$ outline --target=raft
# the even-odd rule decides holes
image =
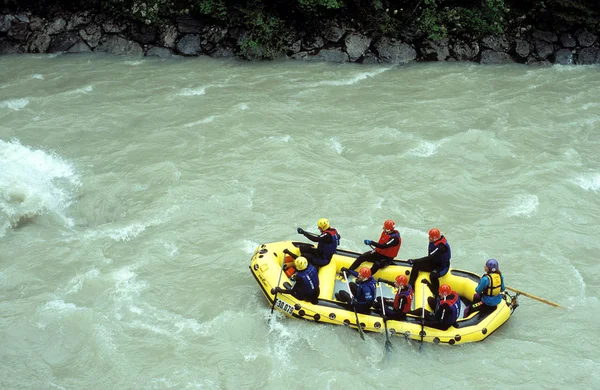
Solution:
[[[286,256],[282,251],[286,249],[295,254],[300,255],[299,245],[308,245],[302,242],[283,241],[259,245],[252,256],[250,269],[267,301],[277,309],[289,317],[322,323],[348,326],[358,330],[355,313],[349,305],[336,299],[334,294],[341,290],[347,290],[347,285],[339,274],[342,267],[348,268],[360,254],[355,252],[338,249],[328,265],[320,268],[319,273],[320,293],[318,301],[309,302],[297,299],[293,295],[284,293],[272,294],[270,290],[275,287],[290,288],[293,283],[281,268]],[[516,297],[504,291],[502,301],[493,312],[483,316],[480,312],[471,313],[467,318],[459,318],[457,322],[446,331],[423,325],[422,317],[408,314],[404,321],[387,319],[387,326],[390,334],[418,341],[454,345],[482,341],[501,327],[511,316],[518,305]],[[474,294],[481,277],[471,272],[451,268],[447,274],[440,278],[440,284],[449,284],[459,295],[462,301],[461,316]],[[405,260],[395,260],[394,264],[381,269],[373,276],[377,279],[392,281],[400,274],[409,276],[412,268]],[[429,279],[429,273],[421,272],[414,287],[413,310],[422,308],[425,301],[425,309],[431,312],[432,308],[428,306],[427,298],[433,296],[430,290],[419,281],[424,278]],[[370,314],[358,314],[359,323],[364,332],[384,333],[383,315],[372,310]],[[377,296],[382,291],[385,298],[394,298],[395,288],[382,282],[377,284]],[[362,265],[370,267],[372,263],[366,262]],[[348,275],[351,282],[354,277]]]

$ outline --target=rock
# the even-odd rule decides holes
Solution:
[[[381,62],[397,64],[408,63],[416,59],[416,51],[412,46],[404,43],[392,38],[384,37],[377,42],[374,46],[379,56]]]
[[[82,38],[81,38],[66,52],[71,53],[83,53],[90,52],[92,51],[90,47],[86,44]]]
[[[178,32],[176,27],[171,25],[168,25],[161,27],[158,40],[158,44],[165,47],[173,49],[176,45],[175,44],[178,36]]]
[[[484,50],[481,54],[480,64],[505,64],[514,63],[514,59],[508,54],[503,52],[497,52],[490,50]]]
[[[79,34],[91,48],[95,48],[99,43],[102,36],[102,31],[99,25],[95,24],[96,23],[92,23],[88,25],[83,29],[79,30]]]
[[[490,49],[497,52],[508,52],[510,48],[510,44],[504,35],[493,34],[495,35],[490,35],[483,38],[481,42],[482,43],[482,47]]]
[[[594,34],[591,33],[586,30],[580,30],[575,33],[578,42],[581,47],[587,47],[592,46],[595,42],[597,38]]]
[[[529,42],[525,40],[520,39],[516,39],[515,42],[515,51],[518,56],[522,58],[527,58],[531,52],[531,46]]]
[[[65,52],[69,49],[76,43],[78,42],[80,38],[76,32],[64,32],[59,34],[52,37],[52,40],[48,49],[48,52],[53,53],[61,52]]]
[[[80,12],[73,15],[72,16],[67,24],[66,29],[67,30],[72,30],[77,29],[82,26],[89,24],[91,22],[92,18],[89,12],[85,11],[86,12]]]
[[[201,21],[191,16],[185,15],[177,17],[176,22],[179,32],[183,34],[198,34],[202,32],[204,25]]]
[[[16,14],[15,17],[17,20],[23,23],[30,23],[30,19],[29,18],[26,14],[22,13],[18,13],[20,14]]]
[[[137,24],[131,28],[131,36],[134,40],[143,44],[150,44],[155,42],[157,37],[158,32],[156,27],[143,24]]]
[[[11,27],[7,35],[17,41],[22,42],[26,41],[29,34],[28,25],[27,23],[14,20],[11,24]]]
[[[346,48],[346,53],[348,54],[349,60],[353,62],[361,58],[369,47],[371,43],[372,39],[361,34],[357,33],[351,33],[344,40]]]
[[[12,23],[12,22],[15,18],[11,15],[0,15],[0,31],[1,33],[5,33],[9,31],[11,27]]]
[[[29,24],[29,29],[32,31],[40,31],[44,28],[45,24],[45,20],[39,17],[36,16],[31,18],[31,20]]]
[[[305,51],[301,51],[289,57],[292,59],[297,60],[308,60],[310,59],[309,52]]]
[[[445,61],[449,56],[449,42],[448,38],[444,38],[440,40],[425,39],[422,44],[420,49],[421,55],[424,59],[432,61]]]
[[[600,48],[594,47],[589,47],[581,50],[578,55],[576,63],[582,65],[600,64]]]
[[[54,35],[63,32],[67,23],[66,22],[61,16],[50,23],[47,29],[47,33],[50,35]]]
[[[526,62],[527,65],[540,66],[548,66],[552,64],[547,60],[540,60],[534,57],[529,57],[527,61]]]
[[[558,39],[555,33],[544,31],[534,31],[532,35],[536,39],[544,42],[551,43],[557,42]]]
[[[554,58],[553,62],[556,64],[565,65],[569,65],[573,64],[573,57],[574,59],[573,53],[571,49],[563,49],[565,48],[557,50],[554,54]]]
[[[567,33],[563,33],[560,37],[560,41],[563,47],[568,48],[574,48],[577,44],[575,40],[571,34]]]
[[[344,52],[339,48],[332,49],[324,49],[320,50],[318,54],[312,57],[312,60],[319,61],[334,62],[341,63],[348,62],[349,58],[348,54]]]
[[[365,64],[377,64],[380,62],[378,57],[373,53],[371,52],[367,52],[364,56],[362,63]]]
[[[343,36],[346,32],[345,30],[338,27],[334,25],[333,25],[329,27],[328,27],[325,32],[324,34],[324,38],[330,42],[332,42],[337,43]]]
[[[479,53],[479,44],[475,41],[470,42],[456,41],[452,46],[453,57],[460,61],[469,61],[474,59]]]
[[[118,33],[122,32],[126,29],[126,25],[124,22],[111,19],[110,19],[103,22],[102,25],[104,32],[109,33]]]
[[[201,52],[201,46],[200,35],[196,34],[187,34],[182,37],[177,43],[177,51],[182,54],[188,56],[198,56]]]
[[[554,52],[554,48],[552,44],[545,42],[547,41],[536,40],[534,43],[535,47],[535,51],[539,58],[544,59],[545,59],[551,54]]]
[[[156,57],[163,58],[163,59],[172,57],[173,53],[170,49],[160,47],[152,46],[146,51],[145,55],[148,56],[152,56]]]
[[[322,37],[318,36],[314,37],[311,37],[305,40],[302,46],[302,49],[308,51],[322,48],[324,45],[324,41]]]
[[[2,38],[0,38],[0,55],[9,54],[16,54],[23,53],[24,49],[19,45],[15,43],[7,41]]]
[[[299,52],[300,52],[301,48],[302,41],[301,40],[297,40],[287,47],[285,51],[290,56]]]
[[[235,57],[235,53],[229,48],[223,47],[219,47],[211,53],[211,57],[220,58],[231,58]]]
[[[49,48],[51,42],[51,38],[48,34],[41,32],[34,32],[30,39],[28,47],[29,52],[34,53],[46,53]]]
[[[221,43],[227,35],[228,29],[224,27],[216,26],[209,26],[204,28],[201,36],[202,38],[200,43],[203,49],[207,51],[211,51]]]
[[[97,52],[104,52],[112,54],[121,55],[143,55],[143,51],[141,46],[137,43],[126,39],[116,35],[110,35],[105,38],[95,50]]]

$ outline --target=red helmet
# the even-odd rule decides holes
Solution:
[[[440,233],[439,229],[436,228],[432,228],[429,232],[429,238],[435,241],[439,239],[441,237],[441,233]]]
[[[395,222],[392,220],[386,220],[383,225],[384,230],[389,231],[391,231],[395,229]]]
[[[395,278],[396,282],[399,286],[405,286],[408,284],[408,280],[406,276],[402,275],[400,275]]]
[[[371,270],[367,267],[362,267],[359,271],[359,275],[363,278],[367,279],[371,277]]]
[[[444,284],[440,286],[439,290],[439,294],[444,297],[445,297],[451,294],[452,290],[450,286],[448,284]]]

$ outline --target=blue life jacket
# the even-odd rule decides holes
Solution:
[[[450,294],[455,296],[452,300],[443,300],[438,298],[435,311],[436,316],[442,324],[452,325],[456,322],[461,312],[461,302],[458,294],[454,291]],[[443,308],[446,308],[443,319],[441,316]]]
[[[324,259],[329,261],[336,252],[338,246],[340,241],[340,236],[335,228],[330,228],[322,232],[326,233],[332,236],[332,241],[329,243],[325,243],[321,241],[318,244],[317,248],[323,255]]]
[[[375,279],[371,276],[370,278],[365,281],[361,283],[357,283],[357,294],[356,298],[359,303],[367,304],[370,307],[373,303],[375,299],[376,295],[376,283]]]
[[[430,254],[440,245],[446,246],[446,251],[440,256],[434,265],[439,272],[439,276],[445,275],[448,270],[450,266],[451,253],[451,249],[449,244],[444,236],[441,236],[441,238],[435,242],[429,243],[428,250],[428,254]]]
[[[314,292],[319,286],[318,270],[312,265],[310,263],[305,270],[299,271],[296,272],[296,283],[293,288],[298,292],[299,295],[306,296],[312,296]]]

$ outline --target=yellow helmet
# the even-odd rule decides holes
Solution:
[[[294,263],[297,270],[301,271],[306,269],[308,266],[308,262],[306,258],[301,256],[296,258]]]
[[[326,218],[322,218],[318,220],[317,225],[321,230],[325,230],[329,228],[330,226],[329,222]]]

